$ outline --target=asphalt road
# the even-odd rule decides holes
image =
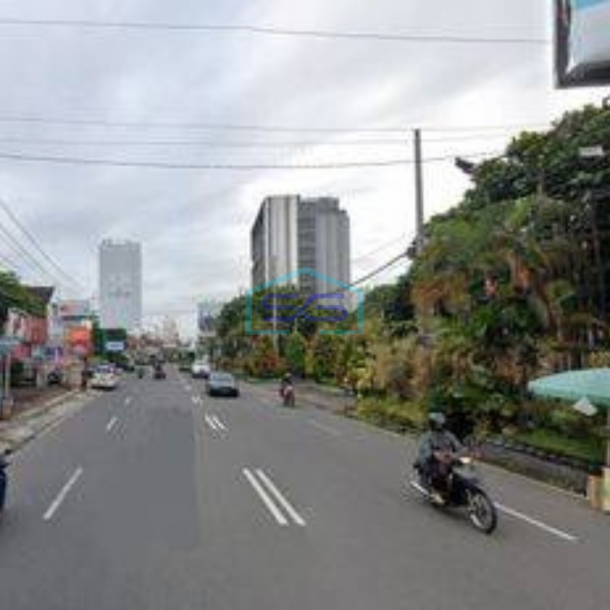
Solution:
[[[403,486],[407,460],[414,450],[405,440],[359,423],[310,409],[285,410],[255,388],[245,387],[240,399],[211,399],[203,396],[201,383],[184,379],[172,370],[167,381],[126,379],[118,391],[99,396],[78,413],[24,448],[13,460],[9,508],[0,526],[0,608],[15,610],[396,610],[516,610],[602,609],[610,607],[610,520],[589,510],[583,502],[513,475],[490,469],[485,472],[491,493],[503,508],[498,532],[489,538],[473,530],[463,517],[431,509]]]

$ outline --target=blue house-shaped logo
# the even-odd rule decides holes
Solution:
[[[246,316],[245,329],[247,335],[286,335],[291,332],[284,328],[262,329],[255,329],[253,324],[254,320],[254,298],[257,293],[266,292],[275,287],[283,287],[293,284],[298,284],[301,277],[308,276],[317,282],[323,282],[331,288],[332,292],[314,293],[308,296],[306,303],[300,307],[288,317],[277,314],[295,308],[285,303],[302,296],[301,294],[269,293],[263,300],[263,306],[271,312],[272,316],[265,319],[283,322],[296,320],[300,317],[310,320],[337,324],[337,328],[322,328],[317,332],[328,335],[356,335],[364,333],[364,291],[349,284],[326,275],[305,266],[294,271],[252,288],[246,292]],[[339,328],[339,323],[345,319],[350,311],[354,309],[355,304],[356,322],[355,327],[351,329]],[[308,314],[308,308],[318,302],[319,309],[335,312],[335,316],[318,317]],[[323,302],[333,300],[334,305],[328,305]],[[273,300],[273,304],[266,302],[269,297]],[[284,304],[278,306],[278,300]]]

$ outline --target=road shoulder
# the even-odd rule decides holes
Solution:
[[[17,451],[32,440],[48,431],[79,411],[98,394],[91,392],[82,392],[74,390],[48,401],[35,409],[30,410],[18,415],[11,420],[0,423],[0,450]]]

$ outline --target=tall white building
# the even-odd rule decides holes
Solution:
[[[338,199],[328,197],[312,199],[302,198],[298,196],[277,196],[264,199],[252,229],[251,240],[252,266],[252,286],[254,287],[304,267],[308,267],[324,275],[348,284],[351,280],[350,263],[350,224],[347,212],[340,209]],[[302,276],[299,282],[300,287],[309,291],[326,292],[329,287],[309,276]]]
[[[142,317],[142,260],[141,245],[136,242],[105,240],[99,245],[99,291],[100,323],[102,328],[121,328],[131,332],[141,327]]]
[[[346,211],[340,209],[338,199],[325,197],[313,199],[302,199],[299,204],[298,221],[299,243],[299,268],[308,267],[315,270],[319,273],[347,284],[351,283],[350,252],[350,226],[349,217]],[[320,280],[315,281],[308,276],[303,276],[300,286],[322,294],[328,290],[328,284]]]
[[[264,199],[252,229],[251,238],[252,266],[252,281],[254,286],[265,283],[298,269],[298,210],[299,196],[275,196]]]

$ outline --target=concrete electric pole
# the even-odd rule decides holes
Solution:
[[[414,143],[415,186],[416,204],[416,252],[420,253],[424,244],[424,195],[423,172],[422,145],[421,130],[416,128],[413,133]]]

